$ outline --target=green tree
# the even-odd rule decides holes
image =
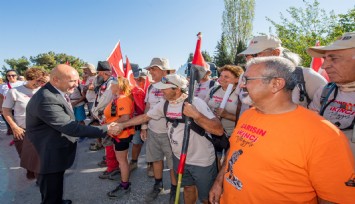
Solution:
[[[214,57],[214,63],[219,67],[223,66],[227,64],[232,64],[232,60],[228,52],[228,49],[226,44],[226,40],[224,34],[225,33],[222,33],[220,41],[218,42],[217,43],[216,49]]]
[[[237,51],[237,46],[240,41],[246,44],[246,42],[251,36],[253,27],[252,22],[254,18],[254,14],[255,0],[224,0],[225,8],[222,19],[222,30],[225,36],[226,40],[227,48],[228,52],[231,57],[232,62],[234,62]]]
[[[277,23],[266,16],[266,19],[275,27],[277,36],[281,39],[283,46],[300,55],[303,60],[303,66],[309,66],[311,61],[311,57],[305,52],[308,47],[314,46],[317,40],[319,40],[321,45],[329,44],[333,39],[333,37],[331,37],[332,29],[337,26],[337,17],[332,10],[329,14],[323,9],[320,8],[320,3],[316,0],[311,3],[305,0],[304,0],[305,8],[299,7],[301,8],[291,7],[285,11],[290,15],[291,19],[287,19],[282,13],[280,15],[281,23]]]
[[[15,58],[9,59],[5,59],[4,62],[9,65],[9,68],[8,68],[4,66],[2,67],[2,71],[0,71],[3,77],[4,76],[5,76],[6,71],[11,70],[15,70],[20,74],[18,75],[23,75],[26,70],[30,64],[29,60],[25,57],[24,56],[18,59],[13,59]]]
[[[238,54],[245,50],[247,48],[246,44],[242,41],[239,41],[237,48],[237,52],[235,58],[234,64],[239,66],[243,67],[245,66],[246,60],[244,56],[238,56]]]
[[[344,33],[347,32],[351,32],[355,31],[355,5],[354,8],[349,10],[348,13],[344,14],[340,14],[338,15],[339,19],[338,23],[333,29],[333,31],[329,38],[331,38],[335,39],[340,36]]]

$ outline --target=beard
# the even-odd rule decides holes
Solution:
[[[244,88],[240,90],[239,97],[242,103],[247,105],[252,106],[254,103],[252,99],[251,99],[249,94],[245,88]]]
[[[99,85],[103,84],[104,82],[104,78],[101,76],[97,76],[96,79],[96,84]]]

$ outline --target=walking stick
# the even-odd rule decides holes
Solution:
[[[204,60],[200,50],[201,44],[201,40],[202,36],[200,32],[197,34],[198,38],[196,48],[190,70],[190,78],[188,94],[188,103],[192,104],[192,102],[194,95],[194,89],[195,81],[199,82],[204,76],[207,72],[206,67],[205,69],[206,64]],[[190,133],[191,121],[193,120],[189,117],[185,117],[185,122],[184,135],[181,153],[180,155],[180,159],[177,172],[178,174],[177,190],[176,191],[175,204],[179,204],[180,189],[181,187],[182,177],[184,170],[186,159],[189,141]]]

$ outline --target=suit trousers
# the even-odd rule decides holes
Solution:
[[[65,170],[61,172],[48,174],[38,174],[38,181],[41,194],[42,201],[41,204],[60,204],[62,203],[63,191],[63,182]]]

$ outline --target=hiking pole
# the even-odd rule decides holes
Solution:
[[[192,104],[192,102],[194,95],[194,91],[195,81],[199,82],[204,76],[207,72],[206,67],[205,69],[206,64],[204,60],[200,50],[201,44],[201,40],[202,36],[200,32],[197,34],[198,38],[196,48],[190,70],[190,79],[188,93],[188,103]],[[186,159],[189,141],[191,124],[192,119],[191,118],[186,116],[185,118],[185,122],[184,135],[181,153],[180,155],[180,159],[177,172],[178,174],[178,179],[176,193],[175,202],[173,203],[177,204],[179,203],[180,189],[181,188],[182,176],[184,172],[184,170]]]

